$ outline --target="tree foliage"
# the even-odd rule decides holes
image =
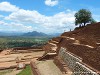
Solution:
[[[77,12],[76,12],[74,16],[75,16],[75,25],[84,26],[87,24],[85,23],[95,23],[96,22],[92,17],[92,15],[90,11],[86,9],[81,9]]]

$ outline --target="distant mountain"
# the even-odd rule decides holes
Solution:
[[[25,36],[25,37],[29,36],[32,37],[30,36],[35,37],[56,37],[61,35],[61,33],[50,33],[46,34],[41,32],[35,31],[31,32],[25,32],[27,33],[21,32],[0,32],[0,36]]]
[[[14,32],[0,32],[0,36],[19,36],[23,34],[24,33]]]
[[[31,32],[25,33],[21,36],[29,36],[40,37],[49,36],[47,34],[40,32],[35,31]]]

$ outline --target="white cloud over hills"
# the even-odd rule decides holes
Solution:
[[[60,12],[54,15],[50,16],[43,15],[37,11],[35,10],[31,11],[33,10],[29,10],[21,9],[18,7],[9,3],[10,2],[3,2],[1,3],[0,4],[0,11],[11,12],[8,16],[4,17],[5,18],[2,20],[5,20],[1,22],[0,25],[6,25],[10,27],[14,27],[12,28],[16,30],[16,31],[20,29],[20,27],[22,31],[32,31],[36,29],[38,31],[47,32],[51,33],[50,32],[52,33],[58,31],[58,32],[63,31],[66,29],[66,30],[70,30],[71,27],[71,29],[75,27],[73,23],[74,23],[74,17],[75,11],[71,11],[71,9],[69,12],[67,11]],[[29,23],[32,24],[27,26],[24,24],[27,24]],[[12,23],[7,23],[7,21],[9,21]],[[47,0],[50,1],[52,0]],[[35,25],[36,27],[33,26]],[[6,4],[8,5],[5,5]]]
[[[18,30],[20,32],[32,31],[33,30],[32,26],[26,26],[22,24],[13,22],[9,23],[2,21],[0,21],[0,25],[4,25],[2,26],[5,27],[5,31],[7,27],[8,28],[10,29],[6,31],[14,31]]]

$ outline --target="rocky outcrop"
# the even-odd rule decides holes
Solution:
[[[100,23],[97,23],[93,24],[89,24],[85,27],[83,27],[83,28],[68,32],[64,32],[61,36],[54,38],[48,42],[49,43],[44,46],[45,48],[44,49],[46,53],[44,54],[52,52],[56,52],[59,57],[59,52],[63,46],[63,48],[64,48],[69,52],[75,55],[76,56],[81,57],[79,58],[83,58],[82,59],[81,65],[87,64],[86,65],[92,68],[92,72],[93,71],[97,73],[98,72],[99,74],[100,70],[100,47],[99,49],[100,45],[99,45],[100,43]],[[52,48],[52,47],[56,47],[54,51]],[[78,63],[77,66],[80,66],[80,63]],[[46,45],[48,47],[45,47]],[[73,62],[71,63],[76,63],[74,62]],[[69,65],[71,65],[70,62]],[[72,59],[71,57],[70,59]]]

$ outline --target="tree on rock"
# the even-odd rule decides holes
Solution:
[[[75,13],[75,25],[84,26],[86,25],[86,23],[94,23],[94,19],[93,20],[92,15],[90,11],[86,9],[80,9],[79,11]],[[93,21],[93,22],[92,22],[92,21]]]

